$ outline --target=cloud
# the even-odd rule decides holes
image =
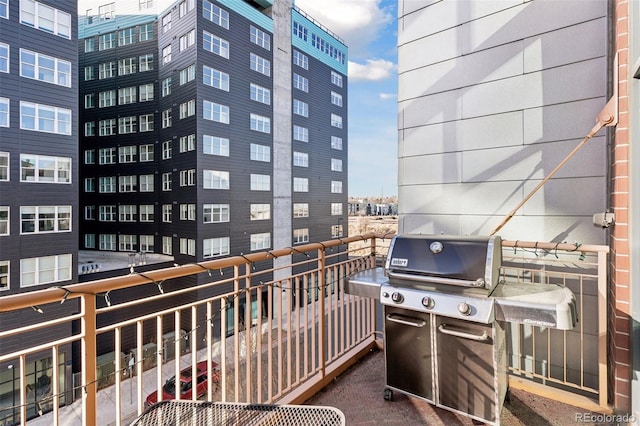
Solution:
[[[311,16],[320,23],[343,39],[349,49],[349,56],[362,57],[367,56],[366,50],[367,46],[378,38],[386,25],[393,21],[394,17],[389,9],[381,7],[381,0],[296,0],[295,5]]]
[[[348,76],[350,81],[378,81],[386,79],[392,76],[395,66],[391,61],[380,59],[368,59],[363,65],[355,62],[349,61],[348,66]]]
[[[386,100],[393,99],[397,97],[397,94],[391,93],[380,93],[379,96],[381,100]]]

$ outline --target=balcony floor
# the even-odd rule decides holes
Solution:
[[[437,408],[422,400],[399,393],[394,392],[392,401],[385,401],[383,395],[385,387],[384,374],[384,356],[382,351],[373,351],[339,377],[332,383],[305,403],[311,405],[320,405],[336,407],[344,413],[347,425],[416,425],[420,424],[431,425],[474,425],[473,420],[446,410]],[[510,392],[510,401],[504,404],[501,416],[501,425],[512,426],[520,425],[533,426],[551,425],[558,426],[576,424],[576,413],[586,413],[586,410],[512,388]]]

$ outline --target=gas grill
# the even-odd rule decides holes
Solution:
[[[575,298],[569,289],[556,285],[510,284],[501,281],[502,245],[499,236],[416,235],[397,235],[391,243],[384,268],[378,268],[357,273],[349,278],[345,291],[350,294],[378,298],[383,306],[384,327],[385,375],[386,382],[385,399],[391,400],[395,391],[421,398],[435,405],[489,424],[499,425],[502,406],[508,390],[505,333],[506,322],[525,323],[563,329],[572,329],[577,321]]]

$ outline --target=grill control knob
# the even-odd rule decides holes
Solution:
[[[427,309],[433,309],[434,305],[435,307],[435,302],[432,297],[426,296],[422,298],[422,305]]]
[[[470,315],[471,311],[471,307],[465,302],[461,302],[457,307],[460,314],[467,316]]]
[[[401,293],[397,292],[393,292],[391,296],[392,301],[396,303],[402,303],[404,299],[404,298]]]

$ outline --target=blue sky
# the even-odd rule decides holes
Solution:
[[[348,90],[349,150],[349,196],[359,197],[397,195],[397,0],[295,0],[296,5],[343,39],[349,48],[349,86]]]

